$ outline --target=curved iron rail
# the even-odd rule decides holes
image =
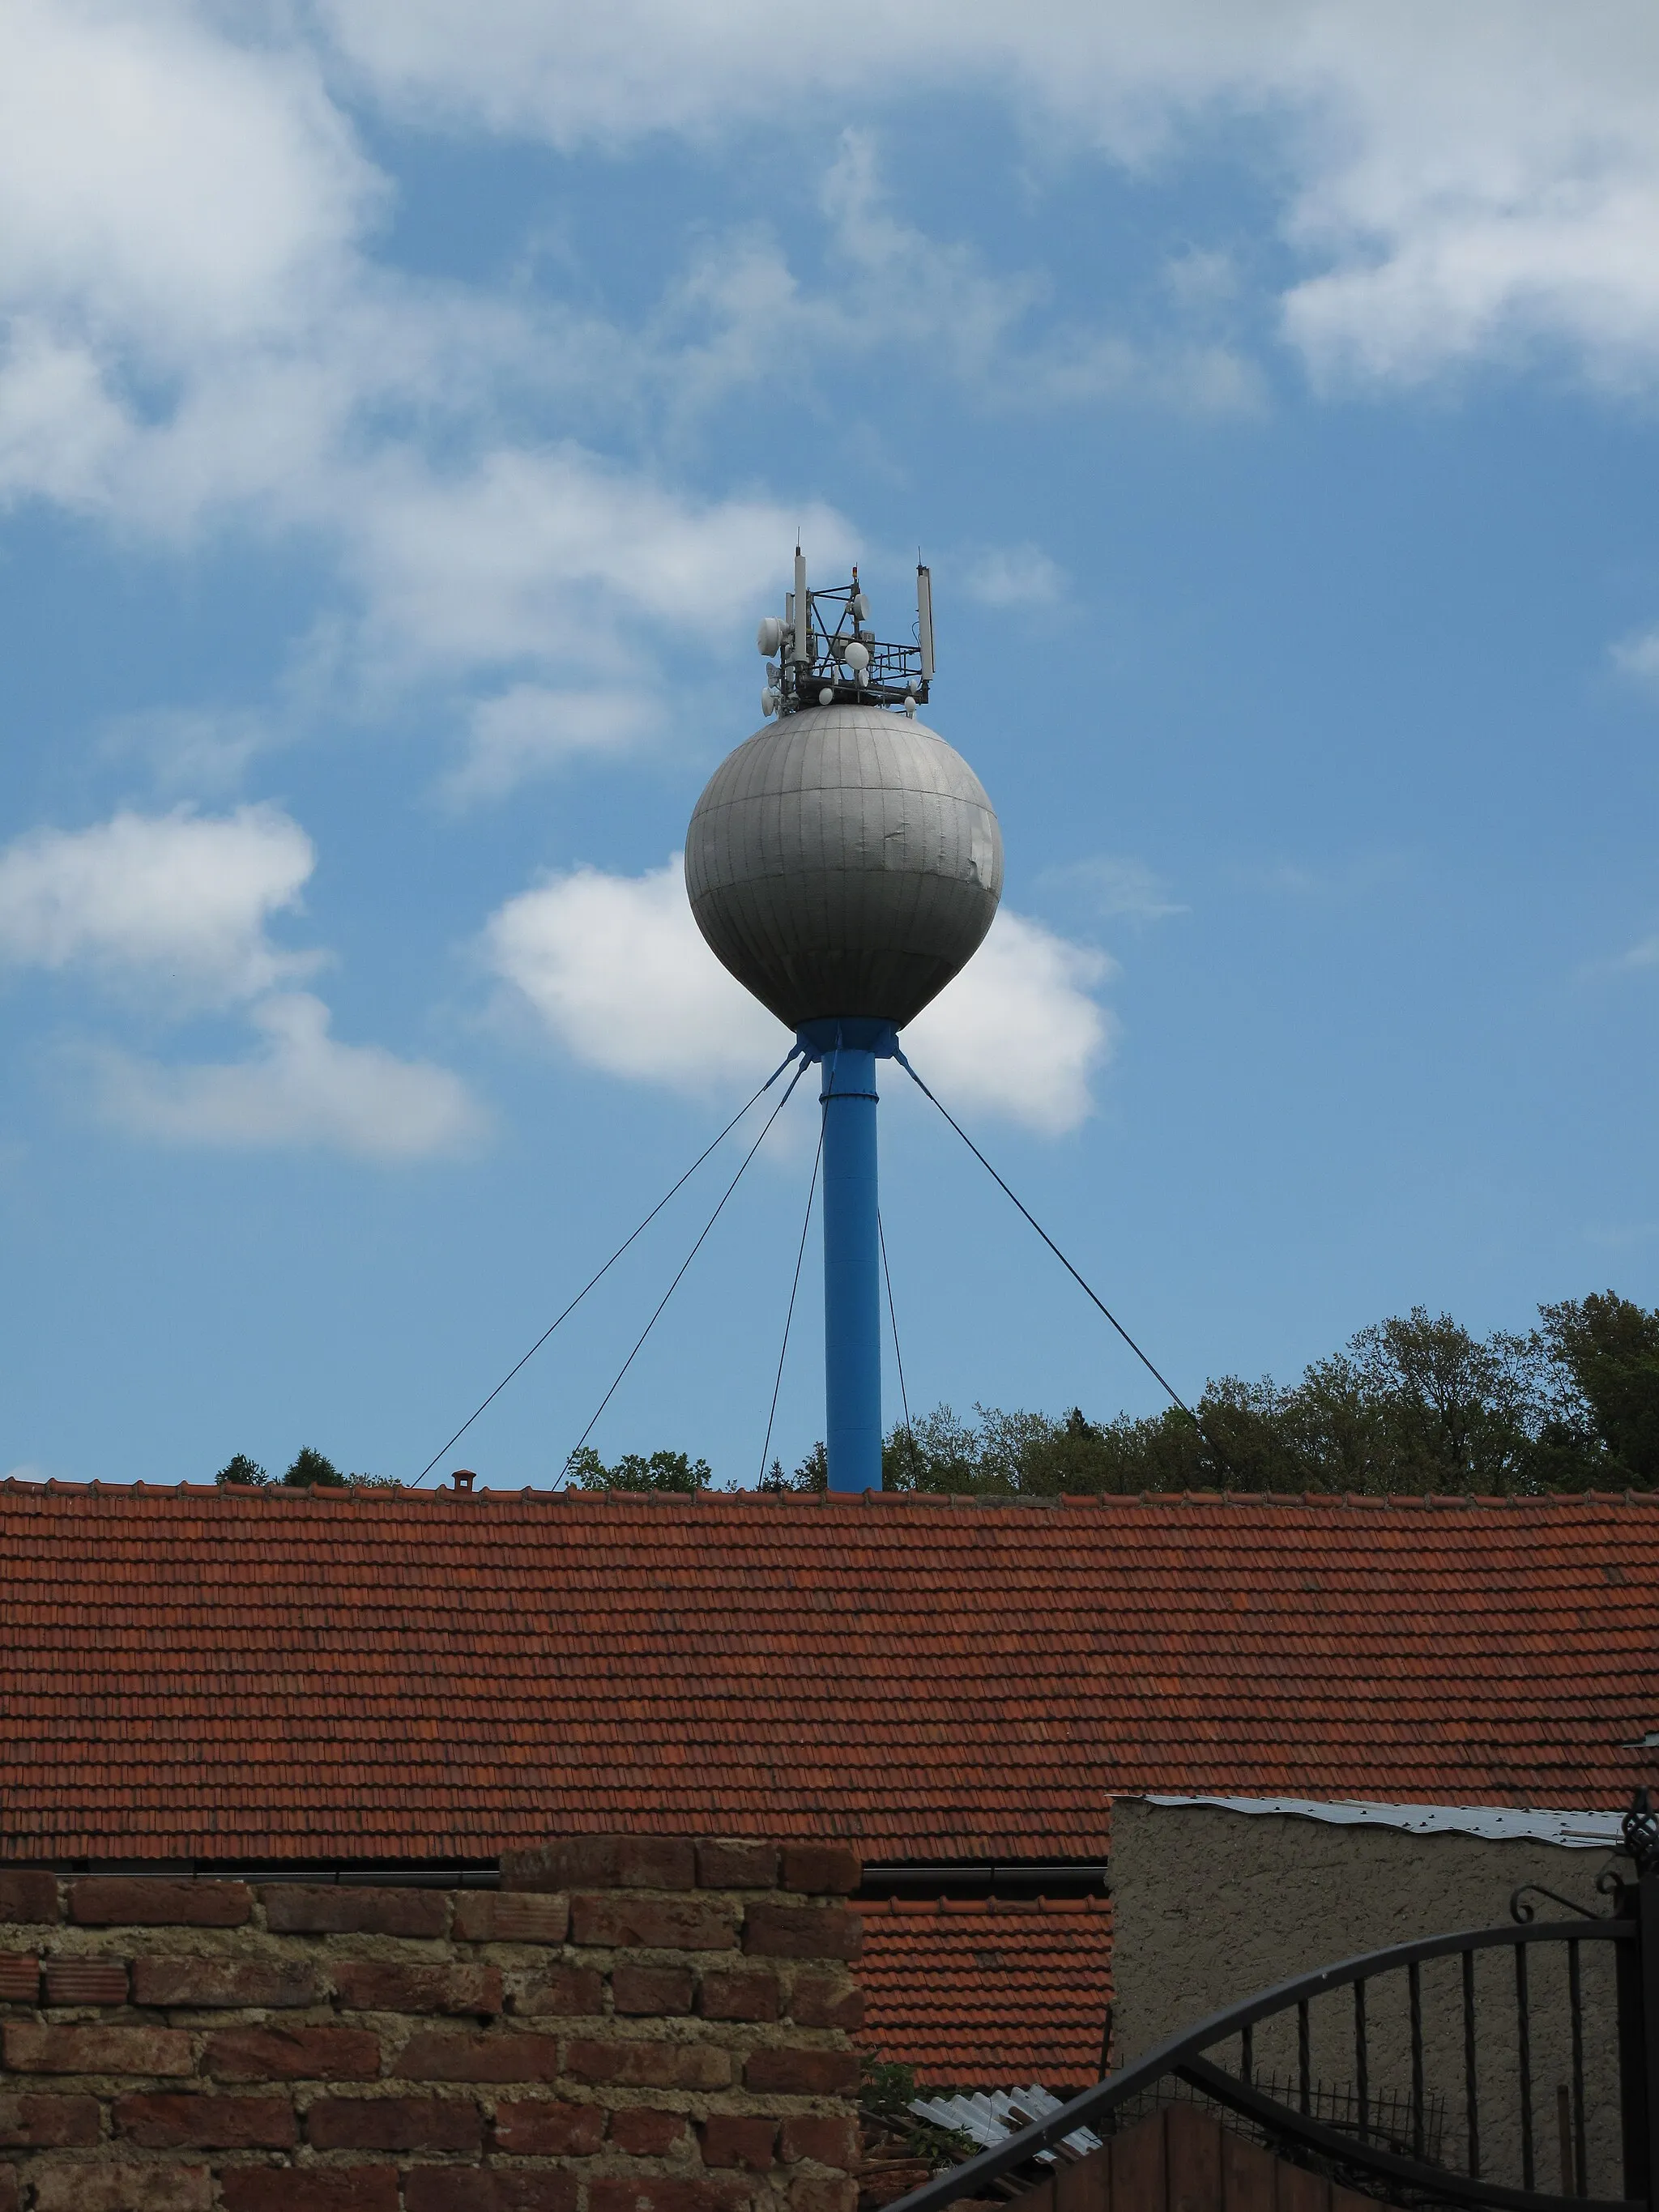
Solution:
[[[1559,2212],[1565,2200],[1555,2193],[1504,2186],[1357,2140],[1262,2093],[1206,2057],[1212,2046],[1236,2037],[1247,2039],[1257,2023],[1328,1994],[1395,1971],[1414,1970],[1430,1960],[1462,1955],[1472,1962],[1474,1953],[1551,1942],[1607,1942],[1636,1947],[1640,1937],[1639,1920],[1625,1915],[1637,1899],[1629,1889],[1620,1894],[1618,1916],[1466,1930],[1398,1944],[1301,1975],[1213,2014],[993,2148],[933,2178],[893,2204],[888,2212],[935,2212],[979,2191],[1082,2128],[1095,2129],[1161,2080],[1178,2078],[1262,2126],[1271,2135],[1443,2203],[1498,2208],[1499,2212]],[[1575,2212],[1649,2212],[1647,2197],[1575,2198]]]

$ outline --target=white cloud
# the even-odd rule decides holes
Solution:
[[[987,550],[969,561],[963,577],[963,586],[969,597],[995,611],[1052,606],[1065,596],[1065,575],[1054,561],[1035,546],[1028,544]]]
[[[562,690],[525,683],[478,703],[471,712],[467,757],[445,781],[445,793],[457,803],[501,797],[526,779],[551,773],[581,754],[628,750],[653,731],[660,719],[658,702],[639,690]]]
[[[483,1133],[486,1121],[461,1080],[449,1071],[426,1062],[402,1060],[380,1047],[343,1044],[329,1036],[329,1009],[308,993],[270,997],[250,1017],[264,1038],[263,1048],[246,1062],[212,1066],[165,1066],[107,1049],[88,1055],[100,1109],[106,1117],[132,1133],[165,1143],[234,1149],[326,1148],[381,1164],[404,1164],[465,1150]]]
[[[193,1003],[222,1004],[248,997],[313,969],[320,955],[283,951],[269,940],[266,927],[275,914],[295,908],[316,862],[311,841],[297,823],[272,806],[246,806],[224,817],[204,817],[182,808],[158,817],[122,811],[107,822],[80,831],[35,830],[0,852],[0,963],[56,970],[84,967],[114,982]]]
[[[1045,0],[1012,13],[993,0],[917,0],[896,11],[873,0],[848,0],[835,35],[795,57],[797,91],[832,115],[854,86],[866,108],[885,82],[908,100],[916,84],[1005,94],[1026,112],[1130,163],[1148,163],[1225,116],[1261,118],[1272,128],[1285,233],[1308,267],[1286,298],[1287,333],[1321,370],[1411,380],[1451,363],[1546,337],[1566,343],[1597,375],[1650,375],[1659,358],[1659,22],[1647,0],[1462,0],[1455,9],[1404,0],[1174,0],[1154,10],[1134,0]],[[501,0],[325,0],[341,47],[385,100],[431,119],[540,136],[559,145],[615,144],[666,128],[703,138],[751,128],[773,113],[779,67],[775,14],[755,0],[636,0],[601,9]],[[872,235],[872,250],[892,270],[891,241]]]
[[[1116,973],[1115,964],[1103,952],[1070,941],[1004,908],[973,961],[903,1032],[904,1048],[920,1073],[951,1109],[981,1110],[1023,1123],[1045,1135],[1058,1136],[1080,1125],[1092,1109],[1091,1083],[1109,1060],[1115,1033],[1115,1019],[1091,994]]]
[[[1611,657],[1618,672],[1644,689],[1659,693],[1659,625],[1656,625],[1617,642],[1611,649]]]
[[[788,1033],[720,967],[697,931],[685,896],[681,857],[674,854],[662,868],[634,878],[581,868],[512,899],[490,919],[484,940],[487,962],[575,1057],[609,1073],[693,1091],[757,1079],[788,1048]],[[1072,944],[1005,908],[974,961],[904,1033],[907,1052],[915,1043],[919,1068],[951,1103],[1017,1121],[1052,1136],[1073,1127],[1091,1111],[1090,1082],[1110,1054],[1112,1018],[1090,994],[1115,971],[1105,956]]]
[[[1130,855],[1098,855],[1044,871],[1041,880],[1045,887],[1079,895],[1096,913],[1107,919],[1124,918],[1142,923],[1188,913],[1189,908],[1172,898],[1169,885],[1147,864]]]

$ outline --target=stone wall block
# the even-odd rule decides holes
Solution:
[[[744,1950],[754,1955],[822,1960],[829,1959],[853,1960],[859,1955],[862,1933],[862,1915],[842,1907],[756,1901],[746,1909],[744,1933]]]
[[[404,2097],[319,2098],[312,2103],[306,2115],[306,2138],[318,2150],[477,2153],[483,2148],[483,2121],[477,2105],[470,2098]]]
[[[183,1926],[230,1928],[245,1925],[252,1917],[254,1895],[246,1884],[237,1881],[173,1881],[140,1877],[83,1877],[69,1884],[70,1918],[81,1926]]]
[[[35,2149],[86,2147],[97,2143],[100,2131],[100,2110],[97,2099],[84,2094],[0,2094],[0,2148]]]
[[[475,1942],[506,1942],[555,1945],[564,1943],[568,1929],[568,1899],[564,1895],[501,1891],[461,1893],[455,1900],[453,1925],[455,1940]]]
[[[605,1977],[599,1968],[564,1966],[526,1984],[514,1995],[513,2009],[519,2014],[592,2018],[604,2012]]]
[[[834,1977],[802,1972],[796,1973],[789,1997],[789,2015],[798,2026],[854,2032],[861,2026],[864,2014],[864,1993],[855,1982],[846,1977]]]
[[[37,1999],[40,1978],[40,1960],[37,1955],[24,1954],[0,1954],[0,2002],[33,2004]]]
[[[850,1895],[858,1889],[863,1870],[858,1853],[846,1845],[792,1843],[782,1846],[781,1887],[787,1891],[820,1895]]]
[[[662,1948],[696,1951],[727,1951],[736,1947],[737,1916],[730,1906],[701,1897],[684,1900],[613,1894],[574,1895],[571,1900],[572,1941],[576,1946],[625,1948]]]
[[[431,2013],[491,2016],[503,2009],[502,1972],[493,1966],[389,1963],[378,1960],[350,1960],[337,1965],[333,1977],[339,2002],[347,2009],[374,2012]]]
[[[647,2106],[620,2108],[611,2114],[609,2137],[612,2148],[623,2154],[639,2157],[666,2157],[685,2148],[689,2141],[686,2120],[678,2112],[661,2111]]]
[[[143,2007],[213,2009],[246,2008],[290,2008],[318,2005],[324,2000],[328,1984],[319,1970],[301,1961],[247,1961],[228,1957],[190,1956],[167,1958],[140,1958],[132,1961],[131,1973],[132,2002]]]
[[[741,2168],[763,2174],[773,2164],[778,2131],[777,2122],[769,2118],[734,2114],[718,2114],[702,2123],[698,2130],[704,2165],[710,2168]]]
[[[25,2179],[32,2187],[34,2212],[210,2212],[213,2203],[213,2179],[209,2167],[200,2165],[140,2165],[135,2162],[112,2161],[106,2164],[34,2163],[24,2170]]]
[[[404,2198],[405,2212],[574,2212],[579,2199],[576,2175],[566,2171],[532,2172],[424,2169],[408,2174]]]
[[[491,2130],[495,2149],[514,2155],[586,2156],[599,2151],[604,2138],[606,2116],[604,2106],[563,2100],[497,2100]]]
[[[331,2171],[313,2168],[243,2168],[227,2171],[221,2178],[221,2201],[225,2212],[399,2212],[398,2172],[396,2167],[360,2166]]]
[[[152,2077],[185,2076],[194,2070],[190,2036],[181,2032],[165,2028],[95,2025],[42,2025],[11,2021],[0,2031],[0,2046],[6,2069],[21,2074],[129,2075]]]
[[[691,2178],[647,2174],[596,2177],[587,2188],[587,2212],[732,2212],[754,2202],[757,2186],[751,2178],[734,2172]]]
[[[242,2027],[216,2030],[207,2037],[204,2070],[213,2078],[228,2081],[367,2080],[377,2078],[381,2071],[379,2037],[367,2030],[328,2026]]]
[[[298,2130],[290,2099],[263,2094],[255,2095],[143,2092],[117,2096],[111,2114],[116,2132],[140,2147],[148,2148],[246,2149],[288,2149],[298,2142]]]
[[[413,2035],[396,2063],[395,2073],[405,2080],[487,2083],[497,2082],[555,2081],[560,2077],[560,2048],[557,2038],[530,2032],[489,2033],[473,2035],[434,2031]]]
[[[859,2076],[858,2058],[854,2052],[823,2048],[765,2047],[751,2052],[744,2064],[744,2086],[761,2094],[786,2094],[832,2097],[850,2097],[856,2092]]]
[[[847,2118],[827,2118],[813,2115],[794,2115],[784,2119],[781,2131],[780,2156],[786,2164],[810,2161],[847,2171],[856,2166],[861,2154],[857,2122]]]
[[[618,2087],[711,2091],[729,2087],[732,2079],[732,2056],[724,2049],[693,2043],[592,2039],[572,2040],[565,2052],[565,2070],[573,2080],[592,2084]]]
[[[776,1844],[744,1840],[711,1840],[697,1846],[697,1874],[700,1886],[707,1888],[769,1890],[778,1886],[779,1849]]]
[[[781,2009],[781,1993],[775,1971],[767,1966],[738,1969],[706,1971],[701,1978],[696,2008],[701,2016],[711,2021],[769,2023],[778,2021]]]
[[[504,1853],[501,1861],[502,1890],[556,1890],[579,1888],[635,1888],[680,1892],[696,1887],[696,1847],[690,1838],[614,1836],[566,1838],[531,1851]]]
[[[44,2003],[53,2008],[125,2005],[128,1996],[128,1968],[123,1960],[72,1955],[46,1960],[43,1966]]]
[[[0,1870],[0,1923],[20,1925],[56,1925],[61,1917],[58,1878],[46,1871]]]
[[[368,1887],[346,1885],[271,1884],[261,1892],[268,1926],[273,1932],[295,1934],[362,1933],[431,1940],[444,1936],[448,1932],[450,1902],[447,1893],[438,1890]]]
[[[683,2016],[691,2013],[695,1991],[695,1980],[690,1967],[647,1966],[617,1963],[611,1977],[613,2006],[617,2014],[634,2016]]]

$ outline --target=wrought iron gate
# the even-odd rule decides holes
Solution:
[[[939,2212],[1014,2173],[1080,2130],[1104,2138],[1154,2103],[1185,2093],[1220,2108],[1282,2156],[1327,2166],[1350,2185],[1399,2204],[1556,2212],[1569,2200],[1583,2212],[1659,2212],[1659,1817],[1642,1789],[1623,1825],[1632,1877],[1604,1879],[1610,1907],[1601,1913],[1532,1886],[1514,1893],[1510,1924],[1405,1942],[1304,1975],[1212,2015],[1065,2103],[1043,2118],[901,2198],[890,2212]],[[1540,2045],[1559,2055],[1554,2131],[1559,2188],[1540,2187]],[[1623,2194],[1594,2194],[1589,2114],[1606,2134],[1616,2104],[1616,2145],[1610,2153]],[[1333,2049],[1332,2002],[1338,2008],[1348,2078],[1334,2098],[1314,2056]],[[1401,2029],[1389,2039],[1410,2081],[1383,2085],[1377,2074],[1378,2027],[1387,2011]],[[1425,2033],[1425,1968],[1436,1970],[1438,2034]],[[1502,2107],[1504,2158],[1519,2167],[1507,2180],[1493,2154],[1493,2113]],[[1257,2065],[1265,2037],[1287,2062],[1269,2072]],[[1539,1899],[1573,1917],[1538,1919]]]

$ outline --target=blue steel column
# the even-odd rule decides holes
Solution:
[[[832,1492],[858,1492],[881,1487],[880,1322],[876,1060],[875,1038],[885,1043],[893,1032],[884,1023],[813,1024],[801,1032],[803,1042],[823,1054],[823,1182],[826,1422],[829,1483]]]

